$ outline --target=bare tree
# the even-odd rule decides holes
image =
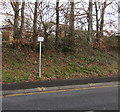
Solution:
[[[71,8],[70,13],[70,21],[69,19],[70,30],[69,35],[70,33],[69,37],[71,41],[72,40],[74,36],[74,21],[75,17],[74,12],[74,7],[75,3],[74,5],[74,0],[72,0],[70,3]]]
[[[56,0],[56,49],[58,47],[59,43],[59,35],[60,37],[59,32],[59,0]]]
[[[104,19],[105,17],[105,11],[108,5],[109,7],[109,5],[113,3],[111,2],[107,3],[107,0],[105,0],[103,4],[102,2],[100,5],[100,3],[95,1],[94,3],[95,5],[95,11],[96,15],[95,13],[96,19],[96,41],[99,42],[101,37],[103,37],[103,34],[104,30],[103,32],[104,27],[105,23],[104,25],[105,21]],[[100,14],[100,19],[99,17]]]
[[[120,34],[120,0],[118,3],[118,31]]]
[[[24,25],[24,20],[25,16],[24,18],[25,14],[24,16],[25,6],[25,2],[22,2],[21,13],[21,20],[20,33],[20,37],[21,39],[23,35]]]
[[[87,38],[89,43],[91,44],[92,42],[92,34],[93,28],[92,24],[93,26],[92,21],[92,10],[93,4],[92,0],[89,0],[89,8],[88,12],[89,10],[88,15],[88,38]]]
[[[34,10],[34,14],[33,27],[33,38],[32,36],[33,40],[33,49],[35,49],[37,40],[38,33],[37,30],[37,18],[38,14],[37,16],[38,12],[37,14],[38,8],[38,4],[40,4],[36,1],[38,0],[36,0]]]
[[[99,22],[98,13],[98,9],[97,2],[94,2],[95,6],[96,18],[96,38],[99,38]]]
[[[14,34],[13,35],[14,39],[18,39],[19,37],[19,10],[20,12],[19,8],[20,4],[19,2],[11,2],[11,5],[14,11],[14,27],[13,25]]]
[[[101,16],[100,29],[100,37],[104,36],[103,35],[103,32],[104,22],[105,10],[107,5],[106,0],[103,4]]]
[[[44,44],[44,50],[48,50],[49,48],[48,44],[49,40],[50,35],[51,37],[52,32],[55,32],[56,20],[56,15],[55,17],[56,12],[56,8],[55,10],[56,5],[52,3],[50,2],[52,1],[46,1],[48,2],[45,1],[41,1],[39,6],[38,17],[38,28],[40,33],[41,31],[41,35],[42,33],[45,39]]]
[[[107,15],[106,8],[111,2],[106,0],[103,0],[99,2],[95,2],[94,5],[95,9],[93,9],[93,6],[92,1],[96,1],[98,0],[93,0],[89,1],[89,5],[87,1],[81,0],[74,2],[74,0],[71,1],[69,0],[65,3],[60,3],[60,0],[56,0],[56,4],[52,2],[49,0],[42,0],[40,4],[39,4],[37,0],[36,1],[35,3],[30,2],[25,4],[25,3],[20,4],[20,2],[12,2],[15,1],[16,0],[11,0],[13,1],[8,5],[12,6],[13,12],[8,9],[6,12],[11,16],[10,20],[7,21],[12,24],[13,24],[14,30],[14,39],[17,39],[22,38],[23,33],[22,35],[24,29],[25,29],[29,30],[33,41],[33,45],[35,48],[37,40],[37,36],[41,34],[44,36],[45,40],[44,44],[45,48],[49,47],[49,38],[54,37],[55,37],[56,41],[55,44],[58,46],[60,38],[63,37],[68,37],[65,42],[66,42],[70,43],[67,41],[72,40],[69,42],[73,42],[74,34],[76,33],[78,38],[82,34],[84,38],[86,35],[83,30],[86,30],[88,27],[88,33],[87,38],[90,43],[92,42],[92,35],[93,25],[96,25],[96,32],[97,42],[102,36],[104,31],[103,31],[105,27],[104,26],[109,24],[110,22],[111,21],[106,22],[105,17],[106,13]],[[115,22],[112,18],[111,20],[112,24],[116,23]],[[75,32],[79,32],[81,29],[81,34]],[[33,30],[33,34],[32,36],[32,32]],[[54,32],[53,34],[50,32]],[[5,9],[7,6],[6,4]],[[38,32],[41,31],[42,33]],[[11,19],[15,18],[14,19],[14,20]],[[95,19],[96,21],[93,20]]]
[[[59,17],[61,21],[62,19],[63,24],[64,24],[61,30],[60,31],[62,30],[64,33],[60,32],[63,34],[60,36],[65,37],[69,36],[68,35],[69,29],[69,19],[70,15],[69,14],[70,4],[71,3],[67,2],[61,5],[59,11],[60,9],[60,14],[62,15],[61,18]],[[63,23],[63,21],[64,21],[64,22]]]

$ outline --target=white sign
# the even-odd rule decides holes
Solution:
[[[38,37],[38,41],[43,42],[44,41],[44,37]]]

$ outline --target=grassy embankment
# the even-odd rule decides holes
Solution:
[[[15,50],[9,45],[3,44],[3,50],[2,48],[3,53],[2,74],[3,72],[2,78],[4,83],[20,82],[25,81],[30,81],[47,80],[66,79],[72,78],[91,77],[100,77],[112,75],[116,75],[118,71],[118,60],[117,51],[118,53],[117,44],[117,39],[115,38],[108,38],[104,39],[106,40],[105,44],[106,48],[105,50],[98,50],[94,49],[90,46],[84,41],[80,39],[76,41],[76,44],[73,51],[65,47],[61,49],[64,51],[61,53],[56,53],[53,48],[52,49],[42,53],[42,76],[40,79],[38,76],[38,60],[39,52],[37,51],[31,51],[33,50],[27,48],[23,48],[20,50]]]

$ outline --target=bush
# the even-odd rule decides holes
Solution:
[[[73,48],[69,46],[66,45],[62,47],[62,52],[68,53],[69,52],[74,52],[75,51],[74,48]]]

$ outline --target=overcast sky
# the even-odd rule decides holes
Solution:
[[[37,0],[23,0],[26,2],[35,2]],[[65,2],[70,1],[70,0],[58,0],[61,2]],[[104,0],[95,0],[93,1],[98,1],[100,2],[103,1],[101,2],[106,1]],[[120,0],[107,0],[108,1],[120,1]],[[50,1],[55,3],[56,1],[57,0],[52,0]],[[4,0],[7,2],[13,1],[11,0]],[[71,0],[72,1],[76,1],[74,2],[79,1],[81,0],[79,0]],[[21,0],[15,0],[18,1],[23,1]],[[82,0],[85,1],[90,1],[88,0]],[[43,0],[39,0],[37,1],[41,1]],[[45,0],[48,1],[50,0]],[[1,1],[3,0],[0,0]]]
[[[116,16],[108,17],[104,18],[107,20],[111,20],[109,19],[111,18],[115,20],[119,19],[117,17],[118,14],[116,12]],[[6,17],[0,14],[0,26],[4,23],[2,22],[5,18]],[[107,7],[107,11],[110,12],[112,12],[113,9],[111,8],[108,9]],[[34,2],[36,0],[26,0],[24,1],[30,2],[30,1]],[[70,0],[68,0],[60,0],[60,2],[66,2]],[[51,0],[51,1],[55,3],[57,1],[55,0]],[[119,1],[117,0],[107,0],[110,1]],[[89,1],[87,0],[82,0],[87,2]],[[74,0],[75,2],[80,0]],[[103,0],[97,0],[100,1],[105,1]],[[11,0],[6,0],[8,2]],[[117,21],[116,24],[118,24]],[[49,0],[45,0],[48,1],[49,1]],[[18,0],[20,1],[22,0]],[[0,0],[0,1],[1,1],[2,0]],[[107,27],[106,28],[107,30]],[[108,28],[109,28],[109,27],[108,26]]]

